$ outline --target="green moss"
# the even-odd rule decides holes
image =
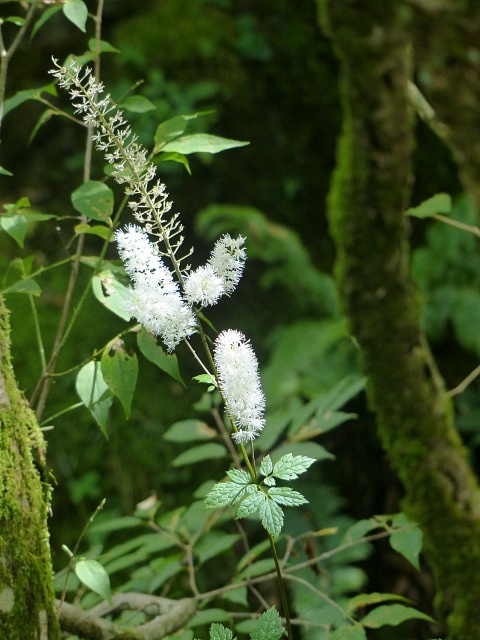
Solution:
[[[337,248],[336,274],[343,304],[360,347],[365,369],[369,377],[369,399],[376,414],[380,438],[405,488],[405,509],[422,527],[425,534],[425,550],[437,581],[437,602],[439,615],[446,622],[450,640],[480,638],[480,611],[477,606],[480,589],[480,506],[476,481],[469,469],[461,442],[454,425],[452,407],[420,329],[420,309],[419,297],[410,278],[408,238],[404,212],[407,206],[411,181],[411,158],[413,143],[413,126],[406,88],[410,75],[408,29],[394,3],[372,0],[359,6],[357,2],[332,0],[328,5],[330,31],[343,66],[343,96],[344,122],[329,202],[330,221]]]
[[[60,635],[54,604],[54,597],[47,524],[48,492],[44,491],[40,475],[34,465],[32,453],[32,434],[34,434],[36,447],[41,445],[41,434],[32,412],[17,387],[10,360],[9,325],[7,310],[0,298],[0,484],[2,488],[0,502],[0,638],[20,639],[57,640]]]

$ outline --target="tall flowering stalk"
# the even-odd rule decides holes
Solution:
[[[83,69],[73,60],[67,67],[56,64],[51,73],[70,94],[76,112],[86,124],[94,129],[93,140],[111,166],[111,174],[118,183],[123,185],[136,223],[115,232],[119,253],[131,282],[127,304],[128,311],[151,333],[160,337],[168,351],[172,352],[181,341],[186,341],[197,359],[201,362],[188,340],[195,332],[199,333],[232,426],[232,438],[239,447],[247,470],[233,469],[227,472],[229,481],[216,484],[205,499],[206,508],[237,507],[237,517],[245,517],[257,513],[268,535],[276,568],[289,639],[292,635],[285,589],[274,540],[279,536],[283,523],[283,506],[296,506],[307,502],[302,495],[288,487],[276,487],[277,480],[293,480],[314,462],[311,458],[287,454],[274,463],[267,454],[264,458],[257,473],[253,451],[251,461],[244,445],[255,440],[264,427],[265,398],[261,388],[257,359],[251,345],[240,332],[230,329],[221,333],[215,341],[212,355],[200,319],[200,309],[217,303],[222,296],[231,294],[240,280],[246,258],[243,237],[231,238],[227,233],[217,241],[206,264],[193,270],[184,261],[194,253],[192,249],[182,254],[183,228],[178,214],[172,214],[165,185],[156,176],[156,168],[117,106],[88,68]]]
[[[243,237],[233,238],[227,233],[217,241],[207,263],[193,271],[184,261],[193,254],[192,249],[182,255],[183,229],[178,213],[171,214],[172,202],[168,200],[167,188],[156,175],[155,165],[150,161],[147,150],[142,146],[119,108],[88,68],[83,68],[73,60],[65,67],[55,62],[55,68],[50,73],[59,80],[59,86],[69,91],[75,111],[83,120],[85,124],[94,128],[93,141],[111,165],[111,174],[118,183],[123,185],[129,198],[129,206],[138,225],[131,225],[116,231],[115,236],[121,257],[132,283],[127,304],[128,311],[151,333],[160,337],[169,352],[173,351],[177,345],[197,331],[202,332],[198,311],[202,308],[216,304],[222,296],[231,294],[240,280],[246,258]],[[227,332],[218,339],[215,361],[208,352],[209,360],[218,370],[219,386],[234,426],[234,439],[239,443],[254,439],[263,426],[264,401],[258,376],[258,365],[252,349],[243,339],[236,336],[236,348],[231,340],[235,332]],[[235,395],[234,389],[242,390],[242,395]],[[232,367],[234,352],[238,362]]]

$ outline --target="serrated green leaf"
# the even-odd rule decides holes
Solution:
[[[278,504],[286,506],[298,506],[304,504],[308,502],[304,496],[299,492],[294,490],[289,487],[273,487],[268,490],[267,495]]]
[[[273,538],[277,538],[280,534],[283,525],[284,517],[283,511],[279,505],[267,496],[267,499],[259,503],[259,514],[263,527],[271,534]]]
[[[113,395],[103,378],[100,362],[91,361],[80,369],[77,375],[76,382],[76,392],[99,426],[106,439],[108,440],[107,423],[108,414],[113,400]]]
[[[420,528],[408,518],[405,514],[402,513],[395,516],[392,521],[392,526],[396,527],[402,527],[402,529],[394,531],[390,537],[390,546],[403,556],[419,571],[419,556],[422,548],[423,534]]]
[[[256,485],[251,485],[255,487],[255,491],[243,499],[237,511],[236,516],[238,518],[244,518],[252,515],[257,512],[260,512],[261,508],[261,504],[267,500],[265,493],[257,488]]]
[[[77,211],[88,218],[103,222],[110,221],[110,215],[113,213],[114,199],[113,191],[107,185],[99,181],[91,180],[84,183],[73,192],[71,196],[71,200],[74,207]]]
[[[272,475],[280,479],[287,480],[292,480],[298,478],[298,476],[306,471],[315,461],[315,459],[306,456],[300,455],[293,456],[291,453],[287,453],[280,458],[274,465]]]
[[[171,151],[187,155],[200,152],[214,154],[228,149],[245,146],[249,144],[249,142],[224,138],[209,134],[200,133],[196,134],[192,134],[179,137],[165,144],[162,149],[164,151]]]
[[[226,472],[232,482],[242,485],[246,485],[251,483],[251,478],[248,472],[241,470],[236,469],[232,469]]]
[[[233,640],[233,633],[228,629],[222,625],[218,623],[212,623],[210,628],[209,633],[210,640]]]
[[[219,459],[225,457],[227,452],[223,445],[216,443],[208,443],[193,447],[183,452],[172,461],[172,465],[176,467],[198,463],[206,460]]]
[[[268,476],[272,473],[273,469],[273,463],[272,463],[270,455],[267,454],[262,460],[260,467],[260,472],[264,477]]]
[[[296,442],[288,440],[271,452],[272,460],[277,461],[283,456],[290,452],[294,456],[298,455],[312,458],[316,461],[325,460],[331,460],[336,459],[334,455],[316,442],[310,441]]]
[[[147,98],[143,96],[139,95],[130,95],[122,102],[120,106],[129,111],[137,113],[144,113],[149,111],[156,110],[157,107]]]
[[[66,0],[64,4],[62,9],[64,14],[66,18],[76,26],[83,32],[87,31],[86,30],[86,23],[88,16],[88,9],[85,3],[81,0]]]
[[[214,388],[218,385],[217,384],[215,378],[210,374],[201,374],[194,376],[192,379],[200,383],[210,385]]]
[[[110,390],[120,401],[124,410],[127,420],[130,416],[131,406],[138,376],[138,361],[135,352],[131,355],[127,354],[124,348],[123,342],[117,341],[112,349],[104,350],[101,360],[101,368],[104,379]]]
[[[189,442],[203,440],[209,440],[217,436],[217,432],[206,423],[202,421],[193,419],[180,421],[175,423],[165,432],[163,436],[167,441],[176,442]]]
[[[251,640],[278,640],[283,635],[284,629],[281,619],[277,611],[274,607],[272,607],[265,612],[264,612],[256,622],[255,628],[251,631]]]
[[[234,504],[243,498],[247,493],[247,485],[241,485],[228,481],[215,484],[206,497],[204,503],[205,508],[212,509],[217,509]]]
[[[419,218],[425,218],[433,216],[440,213],[447,214],[451,212],[452,208],[452,201],[450,196],[446,193],[439,193],[429,198],[416,207],[410,208],[406,211],[407,215]]]
[[[113,272],[109,270],[104,270],[93,277],[92,282],[92,290],[96,298],[102,305],[121,318],[126,321],[130,321],[130,314],[127,310],[127,306],[130,295],[129,289],[118,280]]]
[[[110,582],[109,577],[104,567],[98,562],[92,559],[80,559],[75,564],[75,573],[82,583],[90,589],[112,604]]]
[[[396,626],[407,620],[416,619],[424,620],[430,622],[435,621],[429,616],[413,608],[398,604],[391,605],[383,605],[376,608],[369,612],[361,621],[362,626],[376,629],[386,625],[392,626]]]
[[[150,361],[175,380],[177,381],[184,387],[186,386],[180,373],[179,369],[177,356],[174,354],[168,354],[157,344],[156,339],[152,336],[143,328],[137,336],[137,344],[142,354]]]

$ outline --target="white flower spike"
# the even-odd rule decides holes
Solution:
[[[232,439],[239,444],[254,440],[262,430],[265,424],[264,414],[265,406],[265,399],[261,386],[259,375],[257,358],[251,346],[242,333],[235,330],[225,330],[217,338],[214,345],[214,359],[218,375],[220,389],[224,398],[227,412],[233,421],[238,431],[232,434]]]

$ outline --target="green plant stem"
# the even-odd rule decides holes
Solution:
[[[274,560],[281,600],[285,618],[286,628],[288,640],[293,640],[290,615],[288,602],[286,593],[285,586],[274,540],[271,534],[268,532],[268,537],[270,544],[272,555]]]
[[[473,234],[478,238],[480,238],[480,228],[476,226],[470,225],[457,220],[446,216],[441,214],[434,214],[433,218],[446,224],[454,227],[458,229],[466,231]]]

